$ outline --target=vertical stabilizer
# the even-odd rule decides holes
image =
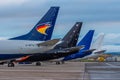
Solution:
[[[92,40],[94,32],[94,30],[89,30],[89,31],[78,44],[78,46],[82,45],[86,46],[81,50],[88,50],[90,47]]]
[[[48,11],[41,19],[34,27],[29,33],[24,35],[12,38],[9,39],[11,40],[29,40],[44,41],[52,39],[51,38],[54,27],[58,13],[59,9],[59,7],[51,7]]]
[[[84,45],[85,47],[78,52],[78,53],[66,56],[63,60],[63,61],[75,59],[81,57],[82,53],[83,55],[82,51],[89,50],[91,43],[93,38],[94,30],[89,30],[89,31],[82,39],[78,44],[78,46]]]
[[[80,31],[82,26],[82,22],[76,22],[76,23],[71,29],[63,38],[61,41],[61,43],[56,45],[55,48],[67,48],[76,46],[76,44],[78,40]]]
[[[92,43],[91,49],[96,49],[97,51],[101,50],[101,47],[103,42],[104,36],[106,34],[103,33],[101,34],[100,34],[93,44]]]

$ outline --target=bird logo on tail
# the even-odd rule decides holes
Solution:
[[[50,26],[50,24],[43,24],[38,26],[37,26],[36,30],[40,33],[44,35],[47,35],[46,30],[47,32],[47,30]]]

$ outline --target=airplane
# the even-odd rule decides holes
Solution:
[[[89,30],[89,31],[81,40],[78,44],[77,46],[84,45],[85,47],[77,53],[64,57],[65,58],[61,61],[64,62],[65,61],[74,59],[84,57],[86,53],[87,54],[88,52],[88,54],[92,52],[93,50],[94,52],[94,49],[90,49],[90,47],[92,40],[94,32],[94,30]],[[59,62],[58,64],[60,64]]]
[[[76,47],[76,46],[78,39],[82,24],[82,22],[77,22],[71,29],[63,38],[63,39],[60,40],[54,48],[50,50],[45,52],[42,54],[34,54],[30,56],[25,56],[27,57],[20,58],[14,62],[36,62],[37,61],[36,65],[38,66],[41,65],[40,61],[45,61],[59,58],[64,57],[79,51],[79,50],[83,48],[83,45],[79,46]],[[76,50],[78,51],[74,51],[74,49]]]
[[[99,61],[99,62],[104,62],[105,60],[107,60],[108,57],[112,57],[112,56],[119,56],[120,54],[119,54],[120,52],[118,51],[119,50],[119,47],[117,46],[104,45],[103,47],[102,44],[101,44],[103,40],[104,37],[104,34],[101,34],[101,38],[99,38],[100,41],[98,41],[100,44],[99,44],[100,46],[98,46],[98,48],[99,50],[98,51],[99,53],[96,54],[96,53],[92,54],[92,55],[88,56],[89,58],[94,58],[94,59],[97,59],[97,61]],[[108,60],[109,61],[109,59]],[[101,41],[101,42],[100,41]],[[102,46],[102,47],[101,46]]]
[[[106,51],[107,50],[101,50],[102,42],[103,42],[104,34],[103,34],[99,35],[99,36],[94,43],[94,44],[91,45],[90,50],[87,50],[80,53],[80,52],[76,54],[72,54],[72,56],[68,56],[63,59],[63,61],[65,61],[75,59],[80,60],[83,59],[93,58],[98,57]],[[79,59],[77,59],[77,58],[78,58]]]
[[[17,37],[11,38],[7,40],[0,40],[0,60],[7,60],[15,58],[17,58],[25,56],[29,54],[32,54],[37,52],[37,53],[41,51],[41,50],[43,51],[45,50],[46,52],[47,48],[47,47],[39,45],[40,43],[43,44],[43,42],[46,44],[46,43],[49,44],[47,43],[52,43],[51,46],[57,43],[59,40],[60,39],[56,39],[50,40],[51,38],[54,27],[58,13],[59,9],[59,7],[51,7],[48,11],[41,19],[34,27],[30,32],[24,35],[19,36]],[[49,48],[51,49],[53,47]],[[43,41],[45,41],[47,42],[45,42]]]
[[[89,30],[86,34],[77,45],[77,46],[84,45],[84,48],[79,51],[80,55],[81,54],[89,52],[92,52],[94,49],[89,50],[93,36],[94,32],[94,30]],[[57,59],[51,60],[49,61],[52,62],[56,62],[56,64],[61,64],[62,63],[63,64],[65,60],[70,59],[72,59],[72,57],[75,57],[77,53],[71,55],[69,55],[65,57]],[[78,54],[77,56],[79,56]]]

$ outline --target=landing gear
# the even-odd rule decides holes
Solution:
[[[16,65],[12,62],[9,62],[8,65],[8,67],[14,67]]]
[[[59,65],[60,63],[60,61],[58,61],[57,60],[56,65]]]
[[[66,62],[62,61],[60,62],[63,64]]]
[[[7,62],[1,62],[0,65],[3,65]]]
[[[66,63],[63,61],[56,61],[56,65],[62,64]]]
[[[41,66],[41,63],[40,62],[36,62],[36,66]]]
[[[12,60],[8,62],[8,67],[14,67],[15,66],[14,61],[16,60]]]

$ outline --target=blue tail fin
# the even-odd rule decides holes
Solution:
[[[63,60],[64,61],[70,60],[82,57],[84,56],[82,53],[82,51],[87,50],[89,50],[92,40],[94,32],[94,30],[89,30],[89,31],[78,44],[78,46],[82,45],[86,46],[84,48],[79,51],[79,52],[65,57]]]
[[[37,40],[41,41],[44,41],[52,39],[51,38],[54,27],[58,13],[59,9],[59,7],[51,7],[48,11],[42,18],[34,27],[29,33],[24,35],[12,38],[9,39],[12,40],[34,40],[39,41]]]
[[[81,50],[88,50],[90,47],[92,40],[94,32],[94,30],[89,30],[89,31],[78,44],[78,46],[82,45],[86,46]]]

